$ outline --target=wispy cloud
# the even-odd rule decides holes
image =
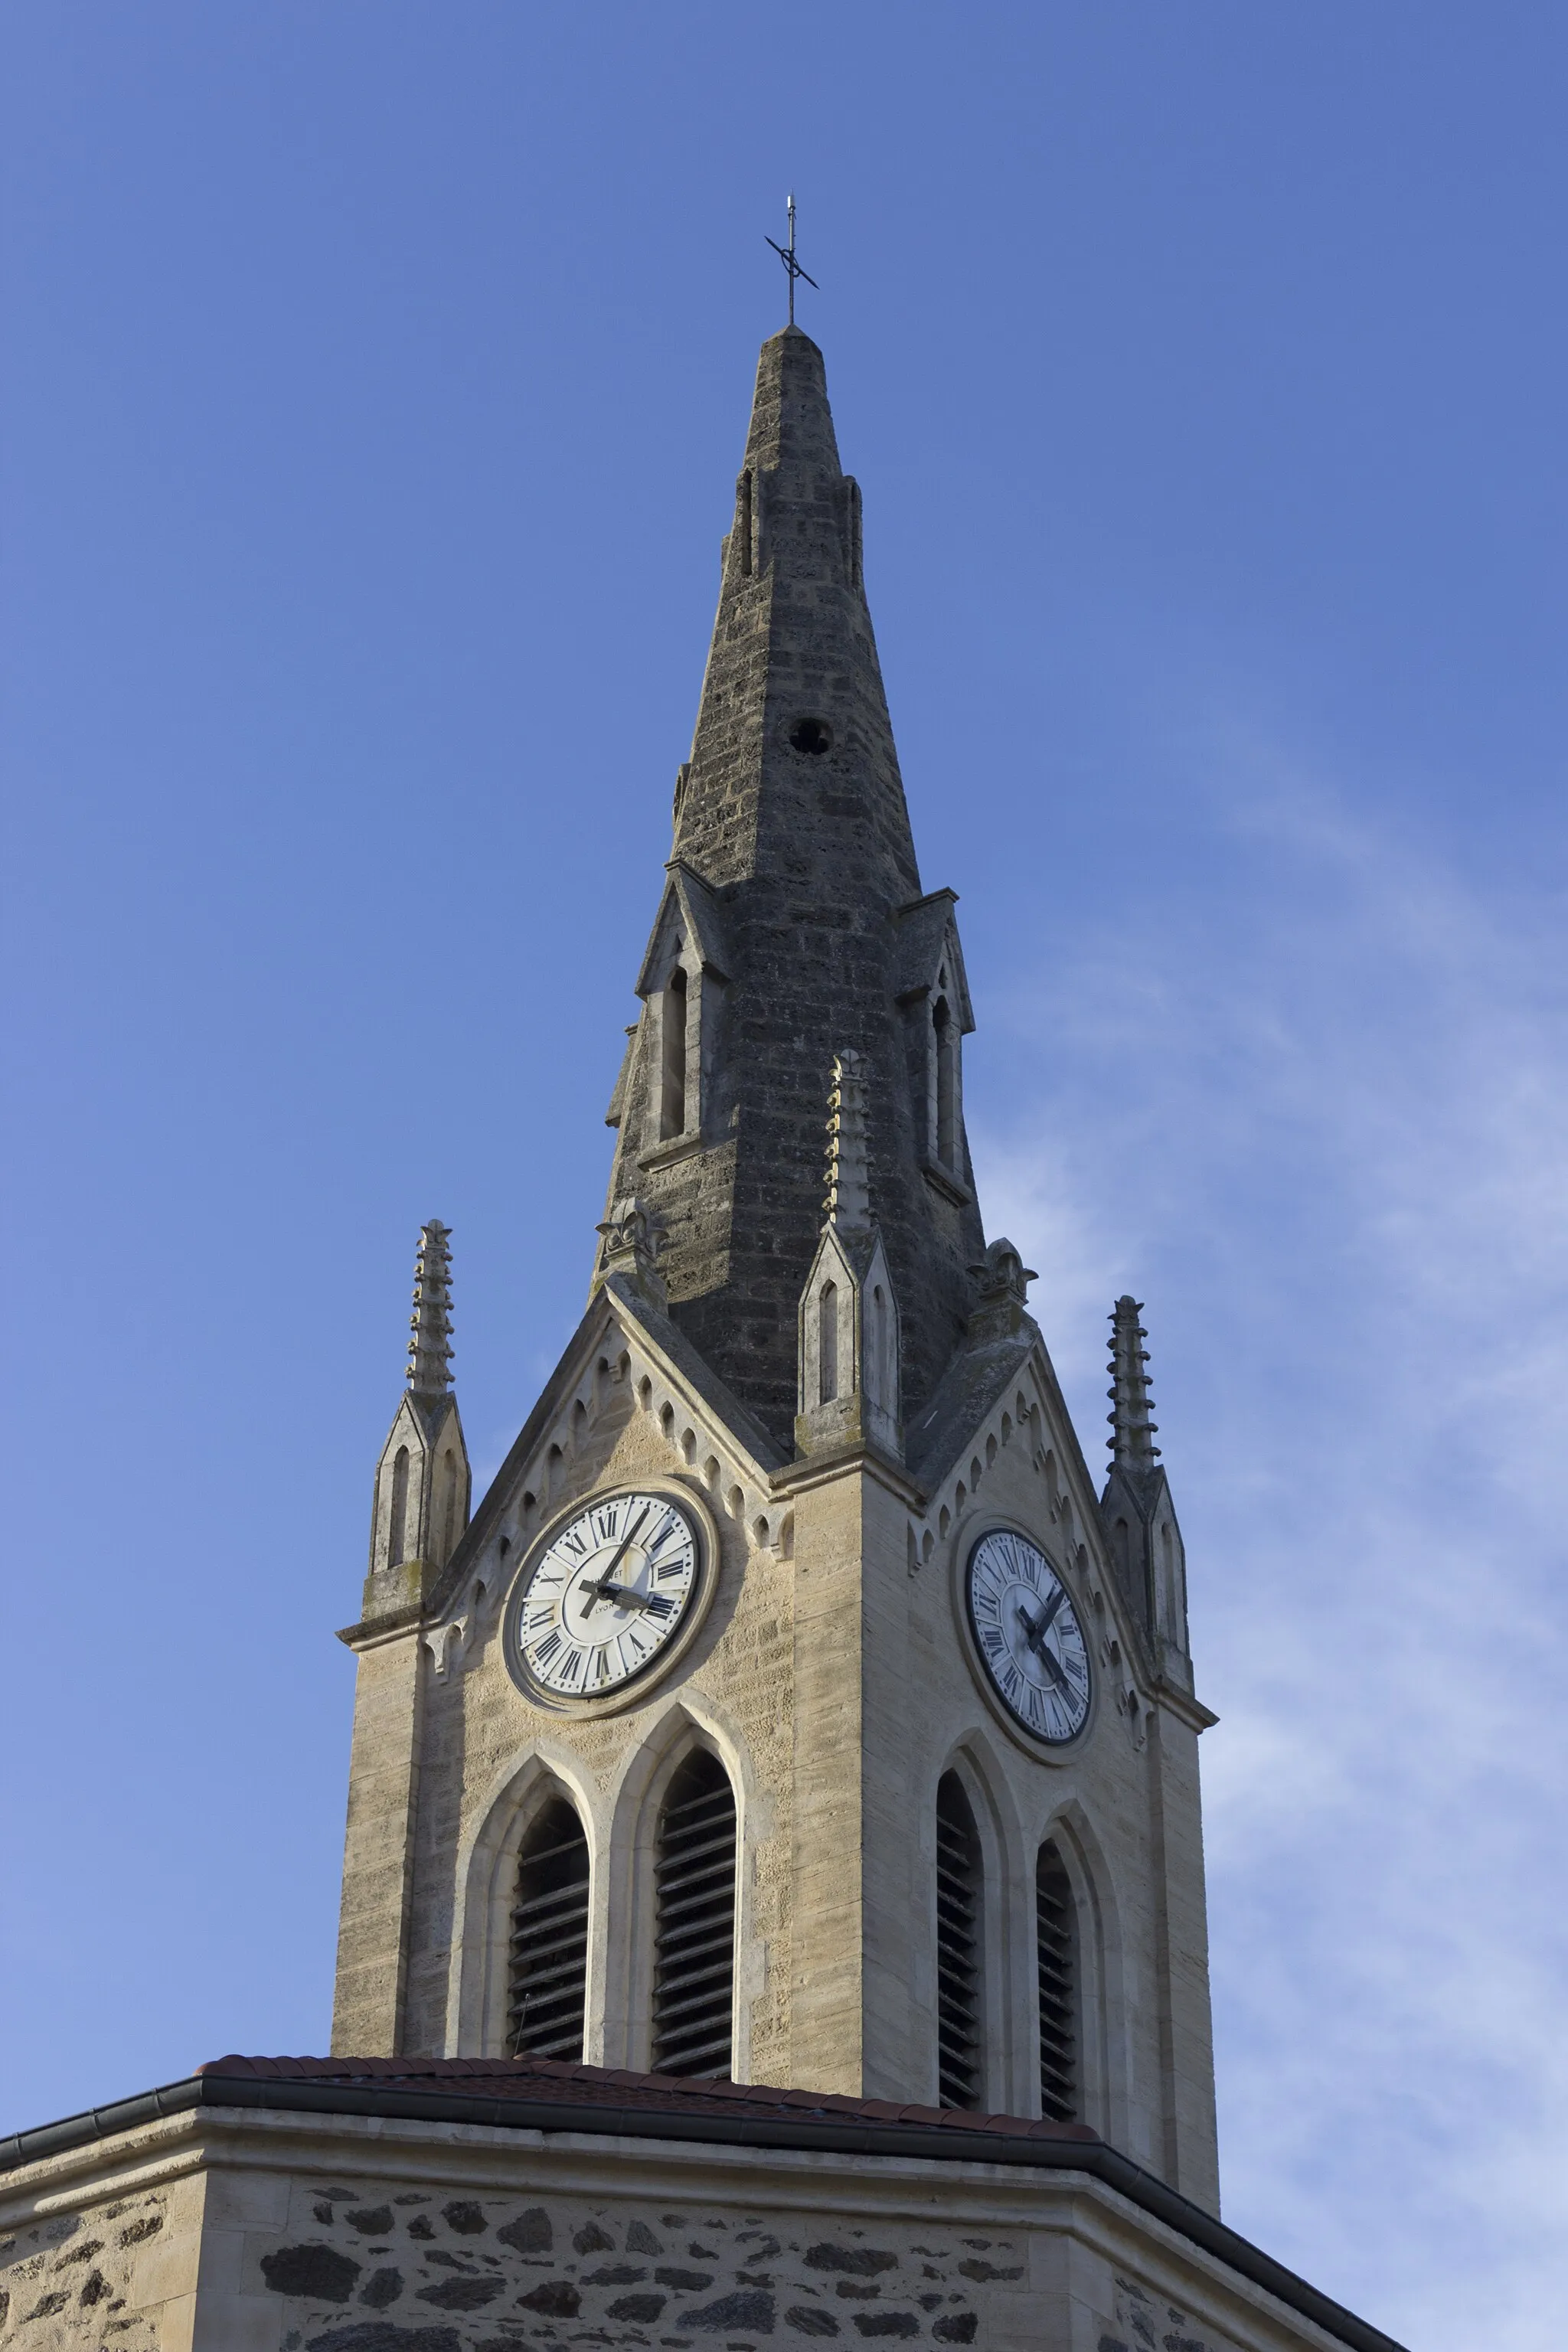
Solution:
[[[1204,1752],[1226,2193],[1235,2224],[1425,2352],[1545,2352],[1562,2337],[1552,2302],[1568,2206],[1564,1777],[1563,1539],[1558,1486],[1568,1364],[1568,1016],[1555,944],[1559,914],[1523,875],[1509,899],[1348,808],[1343,798],[1262,744],[1233,737],[1207,818],[1208,884],[1142,892],[1130,959],[1128,914],[1055,948],[1051,971],[1012,1008],[1012,1043],[1038,1118],[975,1137],[987,1212],[1042,1271],[1036,1302],[1092,1450],[1102,1424],[1104,1313],[1121,1287],[1146,1298],[1168,1461],[1188,1538],[1200,1687],[1224,1717]]]

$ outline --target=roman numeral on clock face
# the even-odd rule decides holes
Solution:
[[[970,1556],[966,1589],[970,1629],[987,1680],[1016,1721],[1039,1739],[1059,1743],[1075,1738],[1089,1719],[1090,1672],[1083,1636],[1068,1588],[1041,1551],[1014,1529],[999,1529],[979,1538]]]
[[[514,1649],[508,1650],[521,1678],[563,1696],[608,1696],[619,1685],[653,1665],[688,1619],[700,1580],[696,1529],[684,1510],[667,1495],[636,1492],[592,1501],[555,1536],[513,1607]]]

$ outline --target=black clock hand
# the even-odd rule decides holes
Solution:
[[[1042,1634],[1048,1630],[1055,1617],[1067,1597],[1065,1588],[1058,1584],[1053,1596],[1045,1605],[1040,1618],[1037,1622],[1037,1630]]]
[[[652,1606],[651,1596],[641,1594],[633,1588],[612,1583],[607,1577],[584,1587],[595,1599],[613,1601],[625,1608],[646,1610]]]
[[[1041,1661],[1062,1691],[1071,1696],[1071,1685],[1059,1662],[1046,1644],[1044,1636],[1064,1595],[1059,1591],[1054,1601],[1047,1606],[1038,1621],[1032,1621],[1020,1603],[1018,1614],[1028,1646]]]
[[[608,1566],[597,1579],[591,1582],[585,1578],[583,1585],[593,1596],[588,1604],[590,1612],[595,1600],[606,1597],[603,1588],[611,1583],[616,1570],[647,1517],[651,1506],[645,1506],[620,1545]]]

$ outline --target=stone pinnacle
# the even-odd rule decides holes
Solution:
[[[871,1222],[868,1192],[863,1055],[847,1047],[834,1058],[832,1087],[828,1097],[827,1190],[825,1203],[826,1222],[838,1230],[865,1229]]]
[[[1124,1294],[1115,1304],[1110,1318],[1112,1330],[1109,1367],[1113,1382],[1107,1393],[1113,1406],[1108,1419],[1113,1433],[1107,1444],[1115,1462],[1131,1470],[1143,1472],[1153,1469],[1161,1450],[1152,1443],[1158,1425],[1151,1419],[1152,1401],[1147,1372],[1148,1354],[1140,1343],[1148,1336],[1139,1321],[1142,1304]]]
[[[409,1390],[421,1396],[438,1396],[451,1388],[451,1283],[449,1243],[450,1230],[438,1220],[430,1220],[422,1226],[416,1257],[406,1381]]]

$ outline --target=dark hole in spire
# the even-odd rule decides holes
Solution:
[[[805,717],[796,721],[791,730],[788,740],[792,747],[799,752],[820,756],[830,750],[833,740],[832,731],[826,721],[817,717]]]

